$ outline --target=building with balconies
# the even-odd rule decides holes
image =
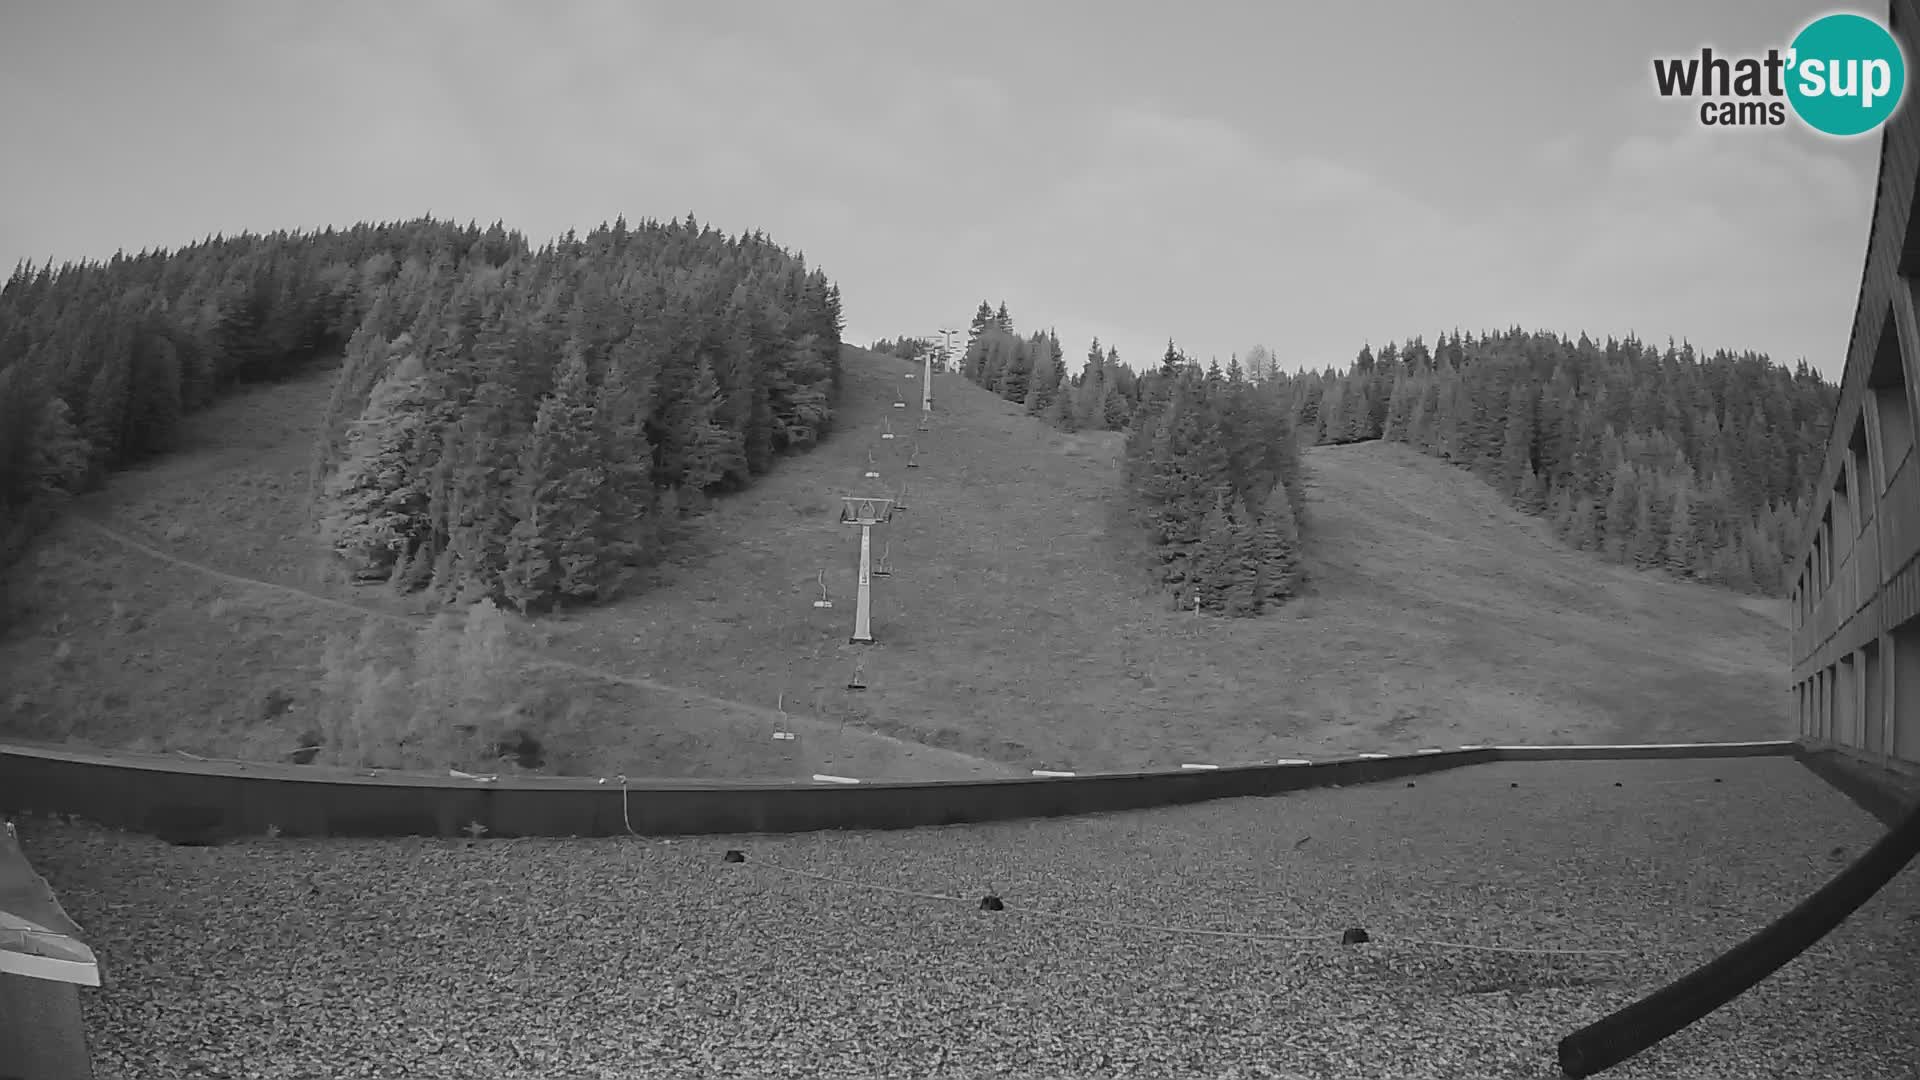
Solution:
[[[1920,417],[1920,224],[1914,209],[1920,168],[1920,111],[1908,102],[1883,129],[1876,197],[1864,273],[1828,449],[1794,563],[1790,565],[1793,685],[1801,736],[1806,743],[1894,772],[1920,776],[1920,558],[1920,454],[1916,453],[1916,417]],[[1914,0],[1892,0],[1889,24],[1910,58],[1920,56],[1914,40],[1920,9]]]

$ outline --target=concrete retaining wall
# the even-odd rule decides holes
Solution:
[[[237,835],[340,836],[458,835],[477,825],[490,837],[649,836],[906,828],[1108,812],[1393,780],[1489,761],[1792,755],[1798,744],[1777,742],[1646,746],[1487,747],[1397,756],[1372,755],[1305,764],[1233,766],[1137,773],[981,781],[834,784],[649,782],[643,787],[589,779],[503,778],[489,782],[408,774],[370,773],[0,746],[0,812],[73,814],[101,824],[159,835],[178,842],[210,842]]]
[[[1920,776],[1908,769],[1890,769],[1882,762],[1869,759],[1850,748],[1814,743],[1804,746],[1797,756],[1804,765],[1891,829],[1920,805]]]

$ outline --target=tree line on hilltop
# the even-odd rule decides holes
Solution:
[[[941,357],[939,342],[917,337],[878,340],[870,347],[874,351],[912,361],[932,352],[937,361],[1006,400],[1025,406],[1026,412],[1064,431],[1126,431],[1141,399],[1142,386],[1134,371],[1120,360],[1117,349],[1102,348],[1096,337],[1079,371],[1069,374],[1057,336],[1050,331],[1019,336],[1004,301],[996,308],[983,300],[972,319],[964,348],[954,357]]]
[[[184,418],[239,382],[280,380],[324,360],[344,359],[313,453],[314,496],[332,546],[354,576],[470,601],[482,596],[526,608],[611,597],[667,544],[680,507],[753,482],[783,452],[811,445],[831,429],[842,327],[838,287],[759,232],[730,237],[688,219],[611,224],[534,249],[515,231],[431,221],[216,238],[179,250],[15,271],[0,292],[0,510],[9,522],[1,554],[16,553],[67,497],[98,485],[110,471],[167,450]]]
[[[1059,339],[1052,331],[1018,335],[1004,301],[996,308],[983,300],[970,325],[966,349],[953,363],[963,376],[1062,431],[1126,432],[1124,484],[1133,520],[1150,547],[1155,578],[1183,606],[1240,617],[1258,615],[1296,595],[1304,581],[1300,550],[1305,504],[1297,440],[1284,384],[1250,378],[1235,359],[1225,370],[1215,363],[1204,369],[1170,342],[1159,368],[1141,375],[1121,361],[1117,350],[1094,339],[1079,371],[1069,373]],[[912,360],[939,346],[924,338],[875,341],[874,349]]]
[[[1790,369],[1752,352],[1700,354],[1686,343],[1659,350],[1633,337],[1601,341],[1516,329],[1479,334],[1453,333],[1363,349],[1346,370],[1283,372],[1264,346],[1200,374],[1199,386],[1237,386],[1285,414],[1292,439],[1323,446],[1384,438],[1472,471],[1523,511],[1545,517],[1566,544],[1606,559],[1739,590],[1779,595],[1786,587],[1785,568],[1824,456],[1838,390],[1803,362]],[[1199,370],[1171,344],[1159,370],[1141,377],[1095,339],[1080,371],[1068,376],[1052,332],[1017,336],[1005,306],[981,302],[957,368],[971,380],[1062,430],[1135,431],[1166,416],[1153,385],[1185,385],[1172,374]],[[908,358],[936,345],[920,338],[879,343]],[[1227,437],[1231,424],[1200,426],[1202,440]],[[1231,500],[1215,521],[1235,519]],[[1252,507],[1259,494],[1235,490]]]
[[[1790,369],[1754,352],[1701,355],[1688,344],[1657,349],[1632,337],[1600,341],[1515,329],[1478,335],[1443,334],[1430,349],[1422,339],[1363,349],[1348,370],[1283,375],[1297,428],[1311,442],[1330,445],[1378,438],[1398,442],[1471,471],[1525,512],[1545,517],[1567,545],[1622,563],[1739,590],[1781,595],[1786,585],[1785,570],[1825,454],[1839,389],[1802,362]]]

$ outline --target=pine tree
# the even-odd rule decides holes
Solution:
[[[508,541],[503,584],[505,594],[523,613],[556,601],[592,600],[608,572],[599,564],[604,526],[599,517],[603,473],[599,463],[593,390],[583,352],[571,346],[561,364],[554,392],[542,402],[524,450],[525,465],[518,477],[515,504],[517,521]]]
[[[1684,478],[1674,488],[1670,511],[1670,522],[1664,555],[1666,568],[1675,574],[1689,576],[1695,572],[1697,556],[1697,537],[1691,486]]]
[[[1221,612],[1227,610],[1229,594],[1235,588],[1238,568],[1235,559],[1237,544],[1227,506],[1228,493],[1223,486],[1215,489],[1210,503],[1200,522],[1198,542],[1195,548],[1188,580],[1189,587],[1182,595],[1187,602],[1197,601],[1202,611]]]
[[[1053,426],[1066,433],[1073,433],[1080,430],[1079,412],[1069,387],[1064,387],[1055,394],[1053,403],[1049,410],[1046,418]]]
[[[1177,381],[1186,362],[1170,337],[1157,374],[1164,383],[1162,393],[1170,392],[1172,384]]]
[[[1412,378],[1402,374],[1395,378],[1389,399],[1388,407],[1381,435],[1382,440],[1403,443],[1409,441],[1409,435],[1419,388]]]
[[[131,384],[130,368],[124,344],[107,343],[108,349],[88,386],[81,431],[94,453],[89,467],[89,482],[121,464],[125,457],[123,449],[129,442],[128,419]]]
[[[1092,340],[1088,356],[1084,363],[1079,383],[1074,390],[1077,427],[1096,430],[1108,429],[1105,407],[1107,390],[1104,357],[1097,337]]]
[[[997,325],[995,313],[989,302],[982,300],[976,310],[969,327],[967,345],[970,351],[973,345],[988,328]]]
[[[1283,486],[1277,486],[1262,501],[1263,511],[1255,531],[1254,546],[1257,554],[1259,574],[1256,589],[1263,606],[1281,604],[1297,595],[1302,575],[1299,531],[1293,504]]]
[[[1261,613],[1265,602],[1262,593],[1262,550],[1258,525],[1244,500],[1239,500],[1232,508],[1228,552],[1223,560],[1224,578],[1222,596],[1225,612],[1232,617],[1252,617]]]
[[[1530,488],[1535,424],[1532,386],[1522,381],[1514,384],[1508,396],[1501,462],[1500,488],[1503,494],[1515,497]]]
[[[326,523],[334,550],[346,557],[353,568],[368,576],[385,576],[398,558],[418,544],[425,530],[428,506],[425,478],[411,465],[421,454],[427,415],[434,402],[422,364],[416,355],[408,355],[376,386],[361,418],[350,427],[347,455],[326,491],[330,508]]]
[[[423,454],[420,460],[433,462],[430,473],[437,487],[432,502],[444,508],[445,545],[430,569],[432,584],[442,597],[461,599],[469,594],[496,596],[505,567],[507,542],[514,527],[512,495],[521,466],[522,406],[514,387],[500,370],[488,372],[457,422],[441,431],[436,454]]]
[[[1633,525],[1627,553],[1637,566],[1645,569],[1661,560],[1663,545],[1657,530],[1653,507],[1653,496],[1650,484],[1643,482],[1638,484],[1635,494]]]
[[[1610,493],[1601,522],[1602,550],[1611,558],[1617,560],[1624,558],[1633,535],[1635,510],[1637,497],[1635,477],[1632,466],[1623,462],[1616,466]]]
[[[1134,408],[1133,404],[1115,383],[1108,382],[1106,386],[1105,395],[1101,405],[1101,426],[1106,430],[1118,431],[1126,429],[1132,418]]]
[[[744,483],[746,472],[745,448],[739,432],[723,424],[724,402],[711,361],[704,354],[696,361],[693,378],[680,411],[673,445],[680,450],[684,465],[679,484],[691,492],[703,492],[723,482]]]
[[[29,498],[43,500],[60,499],[80,491],[87,476],[91,447],[75,428],[68,405],[59,396],[48,395],[40,406],[38,422],[31,430],[31,458],[27,466]]]
[[[1372,429],[1370,417],[1372,412],[1369,387],[1363,384],[1343,397],[1342,408],[1342,437],[1340,441],[1347,442],[1365,441],[1379,436],[1377,430]]]
[[[1026,398],[1027,414],[1053,418],[1057,412],[1055,399],[1069,395],[1070,387],[1063,352],[1056,337],[1050,332],[1036,341],[1039,350],[1034,362],[1034,368]]]
[[[1156,551],[1156,557],[1162,565],[1162,581],[1175,585],[1186,578],[1183,562],[1187,556],[1187,498],[1191,491],[1180,471],[1175,438],[1176,417],[1171,409],[1145,417],[1128,434],[1126,449],[1127,483],[1139,504],[1138,517]]]
[[[1337,382],[1326,387],[1317,402],[1317,408],[1310,410],[1310,418],[1304,410],[1302,420],[1304,427],[1314,444],[1345,442],[1347,417],[1350,413],[1344,402],[1348,394],[1347,383]]]
[[[599,491],[600,563],[603,575],[595,590],[598,596],[613,597],[630,577],[631,570],[653,555],[658,537],[654,535],[655,489],[653,481],[653,451],[645,430],[651,389],[642,354],[635,349],[616,349],[598,392],[594,410],[598,456],[605,474]]]
[[[1434,453],[1436,448],[1433,415],[1433,405],[1436,395],[1436,387],[1429,381],[1418,393],[1407,422],[1406,442],[1425,453]]]

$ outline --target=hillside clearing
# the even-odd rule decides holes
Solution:
[[[956,376],[938,376],[933,430],[883,442],[874,433],[912,414],[890,407],[899,386],[912,401],[908,364],[852,352],[839,436],[722,507],[704,523],[705,558],[651,594],[565,622],[561,641],[648,641],[639,665],[730,697],[758,700],[798,688],[812,700],[842,698],[849,613],[809,608],[822,569],[836,598],[850,596],[858,537],[834,519],[838,492],[860,492],[870,449],[886,490],[907,481],[909,510],[875,535],[897,573],[876,581],[874,635],[861,702],[876,729],[1034,767],[1078,769],[1164,767],[1187,761],[1244,761],[1485,741],[1527,742],[1787,736],[1783,618],[1732,594],[1606,565],[1550,542],[1541,524],[1510,509],[1474,478],[1405,448],[1374,443],[1309,451],[1312,593],[1277,616],[1245,622],[1174,612],[1132,567],[1132,534],[1114,527],[1119,435],[1060,435]],[[903,468],[916,443],[921,468]]]
[[[918,433],[915,366],[850,348],[836,434],[698,520],[687,549],[649,593],[611,606],[521,626],[522,644],[553,664],[529,668],[529,693],[550,703],[541,718],[550,767],[592,775],[778,777],[824,773],[904,779],[1262,760],[1464,743],[1786,738],[1785,626],[1778,604],[1632,572],[1562,548],[1471,476],[1399,446],[1371,443],[1309,450],[1311,594],[1267,619],[1219,620],[1172,610],[1134,568],[1132,533],[1116,526],[1118,434],[1058,434],[955,375],[937,376],[933,430]],[[327,632],[350,632],[368,612],[409,620],[420,606],[326,581],[304,504],[312,423],[329,391],[326,371],[248,391],[195,418],[178,452],[120,477],[78,511],[185,564],[167,564],[69,522],[16,572],[33,574],[38,611],[0,643],[0,733],[231,756],[281,756],[297,741]],[[858,532],[837,523],[840,493],[897,492],[904,481],[906,510],[874,536],[895,574],[875,580],[874,647],[849,646]],[[313,592],[349,609],[212,578],[192,566]],[[780,705],[800,740],[774,743]],[[822,572],[836,606],[815,609]],[[845,689],[858,661],[868,690]]]

